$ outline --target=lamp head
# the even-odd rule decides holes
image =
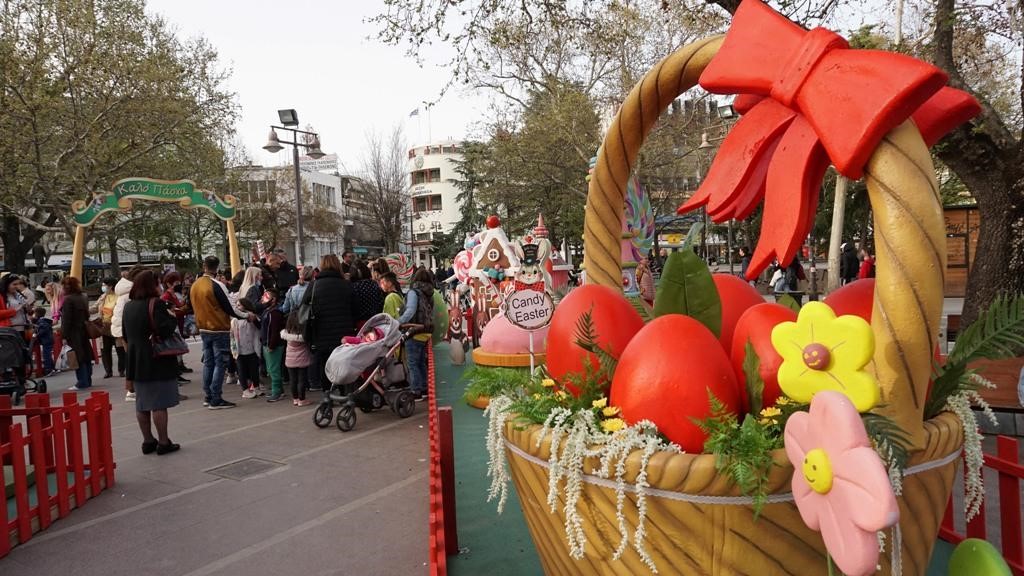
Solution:
[[[281,145],[275,130],[271,129],[268,139],[267,143],[262,148],[268,151],[268,152],[275,153],[283,149]]]
[[[286,109],[284,110],[278,110],[279,118],[280,122],[285,126],[297,126],[299,123],[296,110],[292,109]]]
[[[709,149],[716,147],[709,141],[707,132],[702,133],[701,141],[697,149]]]
[[[730,104],[726,104],[718,107],[717,109],[719,118],[725,120],[732,119],[737,116],[734,106]]]

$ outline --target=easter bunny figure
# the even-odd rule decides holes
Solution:
[[[520,261],[520,265],[515,275],[514,291],[529,289],[545,293],[552,285],[550,274],[546,267],[551,251],[550,241],[545,238],[539,238],[536,243],[518,243],[514,245],[514,251]]]

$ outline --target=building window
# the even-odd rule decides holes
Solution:
[[[442,209],[442,202],[441,195],[426,195],[422,196],[413,197],[413,208],[414,212],[418,212],[437,211]]]
[[[441,175],[440,168],[433,168],[431,169],[427,169],[411,172],[411,181],[412,185],[417,185],[426,183],[439,182],[441,181]]]

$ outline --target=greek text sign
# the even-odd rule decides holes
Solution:
[[[209,210],[222,220],[234,219],[236,202],[233,196],[227,195],[222,199],[212,192],[197,189],[191,180],[177,180],[171,181],[141,178],[125,178],[114,183],[110,192],[95,192],[91,202],[77,201],[72,204],[73,219],[76,224],[89,227],[104,212],[130,209],[132,199],[142,199],[163,202],[177,202],[184,208],[204,208]]]
[[[527,289],[511,293],[506,299],[505,304],[507,317],[512,324],[528,331],[538,330],[549,324],[553,314],[553,301],[547,293]]]

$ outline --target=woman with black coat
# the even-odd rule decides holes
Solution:
[[[330,389],[330,384],[324,371],[328,359],[332,351],[341,344],[342,337],[355,335],[355,317],[354,302],[351,283],[343,277],[341,262],[335,254],[329,254],[322,257],[320,265],[320,273],[303,295],[302,304],[310,304],[311,313],[304,330],[304,340],[309,343],[313,353],[315,366],[310,369],[310,390]]]
[[[177,322],[166,302],[161,299],[155,275],[147,269],[136,276],[124,311],[123,322],[123,331],[127,346],[127,378],[134,382],[136,394],[136,410],[137,418],[144,440],[142,447],[143,455],[155,452],[160,455],[177,451],[181,446],[171,442],[168,436],[168,408],[178,405],[178,365],[176,356],[154,356],[150,338],[154,335],[154,327],[158,338],[169,338],[177,328]],[[154,424],[156,429],[156,438],[151,430]]]
[[[60,313],[61,323],[61,331],[63,342],[71,347],[74,352],[78,366],[76,370],[76,384],[68,389],[74,391],[81,391],[92,387],[92,365],[93,357],[91,343],[87,333],[86,324],[89,320],[89,310],[88,299],[82,291],[80,279],[69,275],[64,277],[61,282],[65,295]]]

